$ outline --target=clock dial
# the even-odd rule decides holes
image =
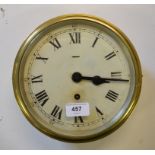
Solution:
[[[130,50],[117,34],[109,28],[99,23],[82,19],[72,19],[61,22],[41,28],[40,35],[34,37],[30,44],[25,49],[20,62],[19,73],[20,90],[25,109],[23,110],[28,111],[31,123],[33,121],[35,126],[50,136],[71,140],[89,139],[102,134],[113,128],[125,115],[132,103],[137,81],[135,63],[133,55]]]

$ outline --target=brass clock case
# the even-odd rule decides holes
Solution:
[[[139,59],[136,51],[132,44],[124,33],[119,29],[112,24],[100,18],[95,17],[93,16],[81,14],[72,14],[68,15],[65,15],[54,18],[44,23],[31,33],[21,46],[15,60],[13,71],[13,75],[12,77],[14,93],[18,104],[23,113],[33,126],[34,126],[42,132],[47,135],[51,137],[54,137],[60,140],[65,140],[75,142],[82,142],[92,140],[103,137],[107,135],[115,130],[122,125],[122,124],[129,116],[137,103],[140,94],[142,82],[142,73]],[[38,122],[30,113],[25,103],[24,97],[21,92],[21,82],[22,82],[19,77],[21,73],[20,74],[20,70],[22,58],[25,52],[31,50],[31,49],[36,42],[45,34],[53,29],[58,26],[65,25],[63,24],[67,22],[68,23],[76,22],[85,23],[89,22],[93,24],[93,23],[99,25],[99,27],[104,27],[106,28],[116,35],[125,45],[128,49],[132,58],[133,64],[134,64],[135,74],[135,83],[136,83],[131,101],[130,100],[130,105],[120,119],[116,121],[113,125],[102,132],[96,134],[91,136],[85,137],[84,139],[80,137],[78,138],[69,138],[65,136],[62,136],[58,134],[51,131]]]

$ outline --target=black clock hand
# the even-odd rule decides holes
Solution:
[[[124,79],[110,78],[101,78],[100,76],[96,76],[92,77],[82,76],[79,72],[75,72],[74,74],[73,72],[72,79],[73,81],[77,83],[81,81],[82,80],[87,80],[92,81],[93,84],[98,85],[105,83],[110,83],[112,81],[124,82],[128,82],[129,80]]]

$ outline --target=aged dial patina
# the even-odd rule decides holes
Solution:
[[[15,61],[13,76],[13,82],[16,98],[22,110],[31,123],[41,131],[48,135],[59,139],[76,141],[81,140],[87,140],[105,135],[120,126],[129,115],[136,103],[139,96],[141,85],[141,71],[139,61],[135,50],[129,41],[123,33],[112,25],[105,21],[95,17],[84,15],[68,15],[52,19],[43,24],[34,31],[26,40],[21,47]]]

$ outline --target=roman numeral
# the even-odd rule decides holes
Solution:
[[[122,72],[111,72],[111,77],[120,77]]]
[[[37,101],[42,105],[40,106],[44,106],[44,105],[49,99],[47,94],[45,90],[41,91],[39,93],[35,94]]]
[[[31,78],[32,83],[34,83],[43,82],[42,75],[38,75],[40,76],[33,76],[33,78]]]
[[[54,50],[61,48],[61,44],[59,42],[57,38],[55,38],[50,41],[49,42],[52,46],[53,44]]]
[[[103,114],[103,112],[99,109],[96,107],[94,108],[96,108],[96,112],[100,115],[102,116]]]
[[[71,37],[71,41],[74,45],[75,44],[79,43],[77,44],[81,43],[81,37],[80,32],[72,32],[74,33],[69,33],[70,39]]]
[[[92,45],[93,49],[96,44],[99,38],[97,37],[96,37]]]
[[[114,102],[117,100],[119,94],[111,90],[109,90],[105,97],[110,100]]]
[[[106,58],[104,59],[108,60],[114,57],[115,56],[116,56],[115,52],[112,52],[110,53],[104,57]]]
[[[52,117],[53,115],[54,117],[59,119],[60,121],[62,113],[62,109],[58,106],[56,105],[53,109],[51,113]]]
[[[80,116],[76,117],[74,117],[74,123],[83,123],[84,122],[82,117]]]
[[[34,54],[34,56],[35,56],[37,60],[42,60],[45,64],[48,59],[47,57],[42,57],[38,54]]]

